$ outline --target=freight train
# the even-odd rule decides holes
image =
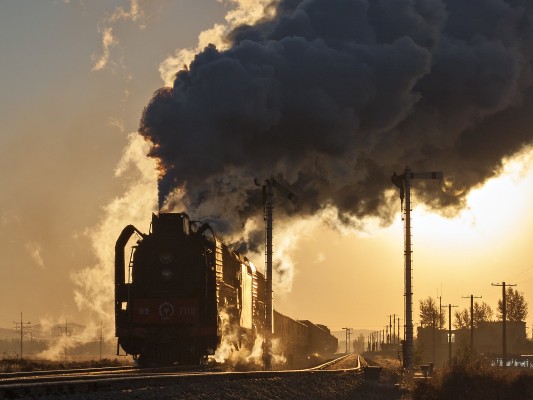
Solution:
[[[142,364],[165,364],[172,363],[195,364],[204,362],[223,343],[229,344],[236,352],[243,348],[252,350],[257,338],[262,337],[265,324],[265,278],[246,257],[228,248],[219,238],[209,224],[190,220],[186,213],[161,213],[152,215],[151,230],[145,235],[132,225],[126,226],[117,239],[115,249],[115,332],[117,339],[117,355],[120,348]],[[304,365],[306,360],[312,357],[329,358],[337,349],[337,340],[324,325],[316,325],[309,321],[297,321],[274,311],[273,341],[278,344],[277,349],[286,360],[289,367]],[[131,254],[126,264],[126,247],[134,235],[138,237],[135,245],[131,246]]]

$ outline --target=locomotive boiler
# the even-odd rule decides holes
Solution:
[[[186,213],[161,213],[152,215],[151,230],[146,235],[130,224],[125,227],[117,240],[115,250],[115,323],[118,346],[142,364],[160,364],[175,363],[196,364],[201,363],[213,354],[222,341],[227,341],[235,351],[245,347],[251,350],[257,337],[262,336],[265,323],[265,278],[246,257],[228,248],[218,237],[209,224],[190,220]],[[297,349],[299,358],[305,358],[305,352],[314,351],[322,344],[312,343],[317,326],[306,321],[299,324],[298,337],[291,337],[281,331],[273,333],[280,339],[281,348],[290,349],[291,355]],[[126,263],[126,246],[135,234],[138,238]],[[331,353],[332,340],[337,340],[327,331],[330,339],[327,351]],[[274,330],[280,314],[274,313]]]

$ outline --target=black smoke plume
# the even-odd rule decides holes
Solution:
[[[399,208],[399,198],[386,196],[393,187],[390,177],[394,171],[401,173],[407,164],[415,171],[443,170],[445,175],[453,178],[453,187],[444,191],[434,184],[417,184],[417,198],[435,209],[453,211],[461,207],[469,190],[501,171],[502,160],[529,145],[533,137],[533,3],[529,0],[284,0],[274,3],[276,16],[252,26],[240,26],[227,37],[232,46],[223,52],[210,45],[198,55],[187,69],[177,72],[173,87],[158,90],[144,112],[139,133],[154,144],[149,155],[158,159],[161,169],[159,189],[162,202],[175,188],[185,189],[185,203],[189,211],[200,210],[221,223],[219,229],[236,233],[249,216],[261,214],[261,191],[253,185],[253,178],[279,177],[292,186],[301,199],[297,205],[277,208],[308,216],[327,206],[334,206],[344,224],[368,216],[378,216],[386,223]]]

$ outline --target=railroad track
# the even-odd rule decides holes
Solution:
[[[197,367],[175,367],[153,368],[125,367],[96,368],[86,369],[8,373],[0,374],[0,398],[13,398],[40,397],[56,395],[70,395],[78,393],[85,393],[142,388],[171,385],[190,384],[205,384],[227,380],[256,379],[280,379],[310,374],[331,374],[362,371],[359,356],[355,355],[343,356],[312,368],[298,370],[233,372],[201,369]],[[349,357],[357,357],[350,362]]]

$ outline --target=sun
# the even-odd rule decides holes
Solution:
[[[526,223],[531,212],[531,207],[533,196],[533,149],[529,149],[512,158],[504,161],[502,172],[499,176],[490,179],[481,186],[472,190],[468,195],[466,206],[459,214],[452,218],[448,218],[435,213],[422,205],[415,206],[412,213],[412,233],[414,237],[414,242],[423,247],[433,248],[438,244],[455,249],[486,250],[492,246],[498,246],[523,238],[531,227]],[[416,201],[416,185],[412,190]]]

